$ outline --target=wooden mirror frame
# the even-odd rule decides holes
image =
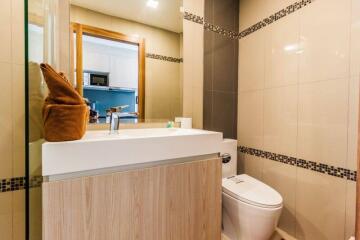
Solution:
[[[71,33],[76,33],[76,88],[79,93],[83,96],[83,57],[82,38],[83,34],[91,36],[128,43],[139,46],[139,55],[138,57],[139,61],[138,88],[138,119],[145,119],[145,41],[143,38],[139,38],[130,36],[116,32],[87,25],[76,23],[70,23]],[[71,34],[71,39],[70,43],[71,49],[71,70],[72,74],[75,70],[74,67],[74,43],[73,34]]]

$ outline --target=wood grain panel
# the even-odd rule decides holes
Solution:
[[[43,240],[61,240],[81,239],[106,240],[146,240],[221,240],[221,162],[218,158],[201,161],[161,166],[151,168],[62,181],[43,183]]]
[[[82,43],[83,45],[82,35],[83,37],[82,27],[80,24],[76,24],[75,26],[74,24],[76,31],[76,89],[81,96],[83,96],[83,50]]]

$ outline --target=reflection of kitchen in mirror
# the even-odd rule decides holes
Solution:
[[[106,0],[102,1],[92,0],[71,0],[70,18],[73,37],[71,44],[72,68],[74,73],[73,78],[77,89],[87,100],[91,109],[90,118],[90,123],[109,123],[111,114],[115,111],[122,122],[140,122],[144,120],[148,121],[171,120],[178,116],[182,116],[182,10],[182,0],[163,1],[143,0],[128,1],[124,0]]]

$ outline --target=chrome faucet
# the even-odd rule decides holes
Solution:
[[[120,106],[114,107],[111,108],[110,125],[110,134],[115,133],[117,133],[119,129],[120,119],[121,115],[121,111],[126,108],[130,106],[128,105],[124,105]]]

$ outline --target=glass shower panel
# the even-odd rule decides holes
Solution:
[[[41,184],[43,179],[41,166],[42,158],[43,131],[42,110],[43,104],[48,91],[40,69],[40,63],[46,63],[51,64],[54,68],[67,74],[69,73],[69,53],[65,50],[69,43],[69,0],[27,0],[27,12],[26,33],[27,68],[26,74],[27,86],[27,138],[28,142],[26,163],[27,167],[28,186],[27,191],[27,219],[26,223],[27,233],[27,239],[38,240],[42,238],[42,201],[42,194]],[[60,51],[60,43],[62,46]]]

